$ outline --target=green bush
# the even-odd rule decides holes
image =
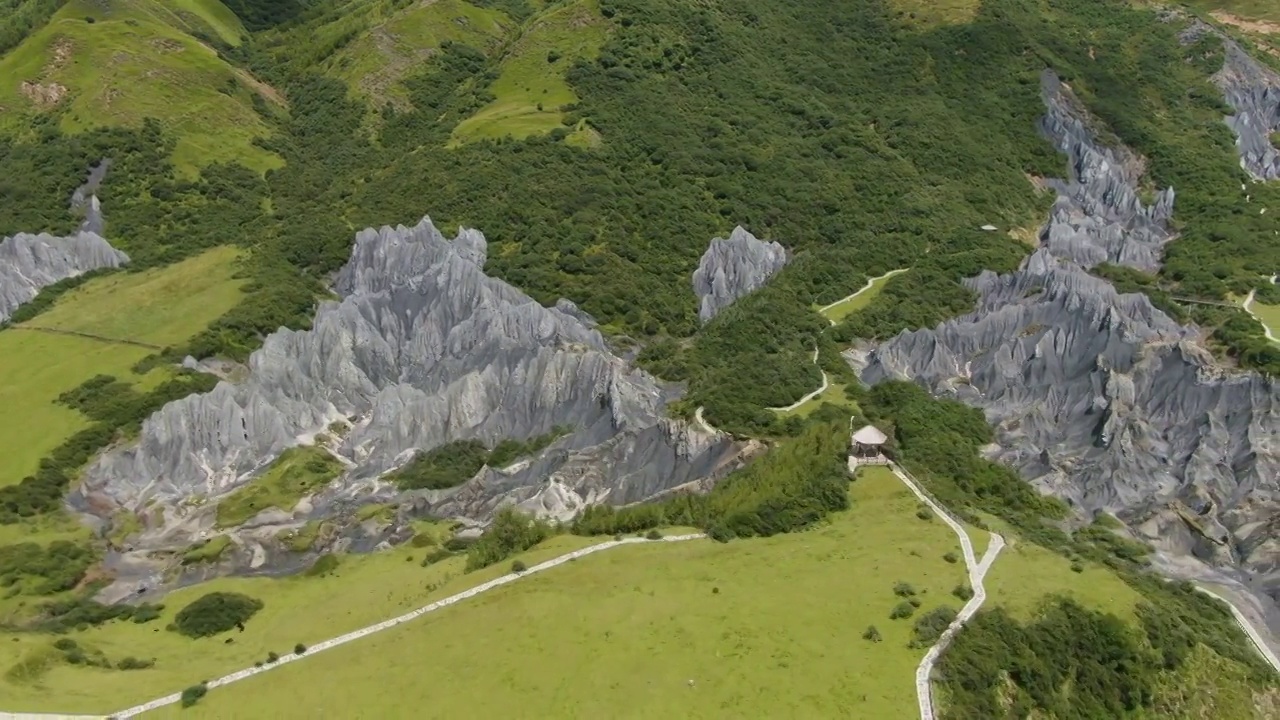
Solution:
[[[454,556],[455,554],[445,549],[438,549],[425,556],[421,563],[422,567],[426,567]]]
[[[916,648],[925,648],[930,646],[940,638],[942,634],[956,617],[958,612],[949,607],[943,606],[934,609],[918,617],[914,623],[911,647]]]
[[[955,597],[966,601],[970,599],[974,596],[974,592],[972,588],[965,584],[961,584],[952,589],[952,593]]]
[[[898,604],[891,610],[890,619],[902,619],[911,617],[915,611],[915,607],[909,602],[904,601]]]
[[[882,641],[882,637],[878,629],[873,625],[868,627],[866,631],[862,634],[863,639],[877,643]]]
[[[492,565],[513,555],[529,549],[551,536],[554,532],[553,528],[546,522],[521,513],[510,507],[499,510],[481,537],[469,548],[466,566],[468,572]]]
[[[186,708],[191,707],[198,703],[207,693],[208,689],[206,684],[202,683],[200,684],[191,686],[183,690],[181,694],[181,707]]]
[[[907,598],[916,595],[916,590],[911,584],[900,581],[895,584],[892,592],[897,596]]]
[[[520,560],[517,560],[512,563],[511,570],[514,573],[521,573],[526,572],[527,568],[524,562]]]
[[[267,653],[266,663],[274,663],[279,660],[279,656],[275,651],[271,651]]]
[[[152,667],[156,664],[154,659],[140,659],[130,656],[124,658],[117,663],[116,667],[121,670],[134,670],[147,669]]]
[[[954,552],[948,552],[944,554],[943,559],[947,562],[953,564],[957,563],[959,559],[958,554]]]
[[[658,540],[662,539],[662,535],[659,531],[655,530],[651,530],[644,536],[649,540]]]
[[[305,653],[307,649],[305,645],[301,643],[297,643],[294,647],[294,653],[297,655],[301,655]]]
[[[208,637],[229,630],[245,623],[264,606],[262,601],[242,594],[226,592],[214,592],[205,595],[190,603],[177,613],[174,620],[175,629],[180,633],[192,638]]]

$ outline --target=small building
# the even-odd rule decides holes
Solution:
[[[850,457],[860,462],[866,462],[885,461],[884,446],[888,439],[882,431],[871,425],[867,425],[851,434],[850,449]]]

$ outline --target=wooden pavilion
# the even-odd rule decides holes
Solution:
[[[867,425],[851,433],[849,454],[851,460],[859,464],[887,464],[889,461],[884,452],[884,446],[888,439],[882,431],[871,425]]]

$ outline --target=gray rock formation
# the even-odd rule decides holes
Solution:
[[[1280,151],[1272,143],[1273,134],[1280,133],[1280,75],[1248,55],[1235,41],[1223,37],[1225,58],[1222,70],[1215,75],[1213,80],[1223,92],[1226,100],[1236,112],[1225,120],[1236,135],[1242,167],[1255,178],[1261,180],[1280,180]]]
[[[1152,206],[1144,206],[1139,196],[1138,181],[1144,170],[1144,161],[1125,147],[1107,147],[1099,142],[1093,129],[1094,120],[1053,72],[1046,71],[1042,77],[1042,94],[1047,110],[1040,123],[1042,132],[1069,160],[1068,180],[1050,180],[1046,183],[1059,193],[1048,224],[1041,233],[1041,241],[1055,256],[1067,258],[1087,268],[1104,262],[1134,267],[1147,271],[1158,270],[1162,246],[1172,237],[1164,225],[1173,212],[1174,192],[1170,187],[1158,193]]]
[[[1279,504],[1280,392],[1272,382],[1255,374],[1223,371],[1197,342],[1199,331],[1177,324],[1141,295],[1118,293],[1109,283],[1086,273],[1084,268],[1103,259],[1149,270],[1157,262],[1160,245],[1170,237],[1163,223],[1171,214],[1172,192],[1167,190],[1150,209],[1137,199],[1140,162],[1125,150],[1099,148],[1087,129],[1090,123],[1052,77],[1046,77],[1044,97],[1049,111],[1042,128],[1071,159],[1071,179],[1054,183],[1059,195],[1037,251],[1015,272],[1001,277],[987,271],[967,283],[980,297],[974,312],[931,329],[905,332],[880,346],[847,355],[866,383],[910,378],[938,395],[956,398],[983,409],[998,438],[991,457],[1012,466],[1043,491],[1065,498],[1084,511],[1112,511],[1161,549],[1161,568],[1189,577],[1204,577],[1206,567],[1191,561],[1192,557],[1216,567],[1217,578],[1251,589],[1272,608],[1280,590]]]
[[[85,216],[81,229],[71,236],[59,237],[45,233],[35,234],[22,233],[0,240],[0,324],[8,319],[19,306],[35,298],[41,289],[56,282],[98,269],[120,267],[129,261],[128,256],[112,247],[100,234],[103,228],[103,218],[98,198],[93,194],[103,178],[109,164],[105,161],[91,171],[88,181],[76,190],[71,200],[72,210]]]
[[[335,507],[367,497],[403,499],[377,477],[409,460],[416,453],[458,439],[478,439],[491,444],[505,438],[527,438],[566,424],[576,429],[538,455],[507,469],[486,469],[460,489],[411,495],[422,511],[484,519],[498,504],[512,502],[564,518],[588,499],[620,503],[635,501],[729,466],[742,447],[727,438],[705,434],[685,422],[664,419],[662,411],[669,394],[651,377],[614,355],[599,334],[570,303],[545,308],[515,288],[484,273],[485,239],[477,230],[463,230],[447,241],[426,218],[417,227],[361,231],[334,288],[342,299],[321,304],[311,331],[279,330],[250,358],[245,382],[221,382],[213,391],[172,402],[144,422],[137,444],[105,453],[86,471],[84,482],[70,502],[104,517],[120,508],[138,510],[153,502],[167,509],[161,527],[177,526],[186,516],[206,517],[213,504],[191,508],[243,484],[288,447],[314,441],[318,434],[341,435],[328,446],[350,471],[296,514],[326,515]],[[283,520],[296,515],[284,507]]]
[[[714,238],[693,275],[693,287],[700,300],[699,316],[704,324],[739,298],[762,286],[769,278],[783,268],[789,260],[787,252],[778,242],[765,242],[757,239],[739,225],[732,232],[728,239]]]

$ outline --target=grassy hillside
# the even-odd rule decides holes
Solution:
[[[577,102],[578,98],[565,79],[566,70],[579,60],[595,60],[608,35],[609,25],[601,15],[597,0],[569,0],[552,6],[525,23],[504,51],[498,64],[498,78],[488,87],[494,98],[490,103],[462,121],[453,132],[453,143],[460,143],[477,139],[506,137],[523,138],[562,127],[565,115],[563,108]]]
[[[236,161],[260,171],[280,165],[277,157],[253,144],[254,138],[270,134],[253,105],[275,99],[274,93],[247,74],[220,59],[209,43],[238,44],[245,34],[241,23],[217,0],[113,0],[104,3],[93,0],[70,0],[40,28],[0,58],[0,127],[21,131],[32,114],[56,113],[64,130],[75,132],[98,126],[137,126],[146,117],[158,118],[177,141],[172,156],[179,169],[189,173],[210,163]]]
[[[485,51],[497,51],[516,23],[499,10],[484,8],[464,0],[438,0],[434,2],[405,2],[401,0],[344,0],[320,5],[296,23],[262,35],[257,41],[257,47],[272,56],[276,64],[294,71],[322,72],[342,81],[377,109],[388,103],[404,111],[410,107],[404,80],[428,70],[442,43],[457,42]]]
[[[114,375],[146,391],[168,375],[163,369],[150,372],[145,378],[132,372],[131,367],[158,348],[186,340],[235,305],[241,297],[239,282],[233,278],[238,252],[224,247],[165,268],[133,274],[115,274],[93,280],[61,297],[50,310],[30,321],[0,332],[0,404],[21,410],[24,419],[0,437],[0,485],[12,485],[36,470],[37,462],[75,433],[90,426],[92,420],[76,410],[56,402],[59,396],[98,375]]]

